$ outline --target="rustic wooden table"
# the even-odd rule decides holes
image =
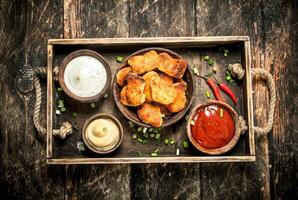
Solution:
[[[297,104],[298,98],[297,93],[298,19],[298,3],[294,0],[272,0],[230,1],[200,0],[194,1],[186,0],[172,1],[168,0],[142,1],[117,0],[101,1],[67,0],[52,0],[46,1],[32,0],[18,1],[0,0],[0,124],[0,199],[66,199],[70,198],[87,199],[270,199],[298,199],[298,177],[297,173],[298,161]],[[28,71],[28,66],[46,66],[46,46],[48,38],[78,38],[183,36],[214,36],[216,35],[248,35],[251,39],[252,60],[253,66],[267,69],[273,74],[277,88],[277,102],[273,129],[267,138],[263,138],[256,141],[257,162],[251,163],[190,164],[155,164],[109,165],[54,166],[46,165],[45,144],[37,140],[37,134],[32,121],[33,106],[35,97],[32,85],[32,75]],[[268,102],[268,94],[264,83],[254,84],[254,103],[256,124],[263,126],[266,120],[264,116]],[[43,123],[45,123],[45,109],[44,111]]]

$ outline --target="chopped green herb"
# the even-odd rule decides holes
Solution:
[[[155,139],[159,140],[161,135],[158,133],[155,135]]]
[[[144,155],[139,151],[137,151],[138,155],[140,156]]]
[[[190,123],[191,125],[195,125],[195,121],[193,120],[191,120]]]
[[[153,134],[152,132],[150,135],[150,138],[154,138],[155,136],[154,132]]]
[[[149,136],[149,135],[146,131],[144,134],[143,132],[143,137],[146,138],[150,137]]]
[[[130,128],[133,128],[134,127],[134,123],[130,121],[129,120],[128,124]]]
[[[222,119],[223,115],[223,109],[221,107],[220,112],[220,116]]]
[[[138,142],[141,143],[143,143],[143,140],[140,138],[138,138]]]
[[[66,112],[66,108],[65,107],[61,107],[63,108],[60,108],[61,112]]]
[[[229,50],[227,49],[223,49],[224,53],[229,53]]]
[[[59,115],[61,114],[61,111],[60,110],[56,110],[56,114]]]
[[[172,139],[171,141],[170,141],[171,146],[172,145],[176,142]]]
[[[61,108],[65,107],[64,102],[64,100],[59,99],[58,102],[58,106],[56,107]]]
[[[155,153],[158,153],[159,149],[157,149],[153,152]]]
[[[85,145],[82,141],[78,141],[77,144],[77,150],[80,151],[85,151]]]
[[[64,90],[60,87],[58,87],[57,90],[59,92],[63,91]]]
[[[159,155],[157,153],[153,152],[149,155],[151,155],[151,157],[157,157]]]
[[[144,139],[142,143],[143,144],[147,144],[147,139]]]
[[[189,116],[190,115],[186,115],[185,120],[186,122],[188,120]]]
[[[208,61],[210,59],[208,55],[207,55],[203,57],[204,61]]]
[[[165,139],[164,144],[166,145],[170,142],[169,139]]]
[[[149,132],[153,132],[154,129],[153,128],[149,128],[148,130]]]
[[[189,148],[189,142],[186,140],[185,139],[182,143],[182,144],[185,149],[188,148]]]
[[[121,56],[116,56],[116,58],[117,62],[121,63],[123,61],[123,57]]]
[[[209,61],[208,59],[208,64],[211,66],[215,65],[214,64],[214,62],[211,58]]]
[[[133,139],[137,139],[137,134],[135,132],[132,136]]]
[[[156,127],[153,132],[156,133],[160,132],[159,131]]]
[[[198,74],[198,70],[196,67],[194,68],[193,69],[194,74]]]
[[[180,154],[180,149],[178,147],[176,150],[176,156],[179,156]]]
[[[93,101],[91,104],[90,102],[90,106],[93,110],[96,106],[96,105]]]
[[[138,127],[137,131],[140,132],[142,131],[142,127]]]
[[[228,53],[224,53],[224,57],[228,57]]]
[[[75,118],[79,115],[75,112],[73,112],[72,115],[73,118]]]
[[[211,97],[209,96],[211,96],[209,91],[206,91],[206,97],[209,98]]]
[[[147,128],[145,126],[142,131],[144,133],[148,132],[147,131]]]
[[[103,127],[102,131],[105,132],[107,132],[107,127]]]

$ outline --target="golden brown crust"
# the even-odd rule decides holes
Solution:
[[[159,78],[153,77],[151,80],[151,85],[150,83],[151,88],[151,92],[152,98],[154,101],[159,103],[165,105],[172,103],[176,97],[176,91],[174,87],[170,84],[166,82]]]
[[[169,54],[165,53],[160,53],[159,56],[160,58],[158,63],[157,64],[158,69],[163,72],[172,77],[177,78],[182,78],[187,67],[187,63],[186,60],[182,59],[178,59],[172,58]]]
[[[128,64],[132,67],[132,71],[137,74],[142,74],[153,70],[156,68],[156,64],[159,60],[159,56],[156,51],[151,51],[147,52],[143,55],[132,56],[128,61]]]
[[[138,116],[144,123],[149,124],[155,127],[159,127],[161,126],[163,122],[162,118],[162,114],[161,114],[159,106],[148,103],[144,103],[138,108],[137,112]]]
[[[120,70],[118,72],[116,76],[117,81],[118,85],[122,87],[124,86],[126,82],[126,78],[127,74],[131,72],[132,71],[131,67],[125,67]]]
[[[183,82],[176,82],[178,83],[174,83],[173,86],[175,88],[177,95],[173,102],[171,104],[167,105],[166,106],[169,111],[173,113],[178,112],[182,110],[186,107],[186,103],[187,101],[185,93],[187,85]]]
[[[143,78],[146,82],[145,90],[144,90],[146,97],[146,102],[151,102],[152,100],[151,89],[150,82],[151,84],[151,79],[154,77],[159,77],[157,73],[153,71],[149,71],[151,72],[147,72],[144,76],[143,74]]]
[[[127,84],[122,90],[120,94],[120,99],[121,103],[127,106],[131,106],[135,107],[140,105],[145,102],[145,93],[144,95],[145,84],[146,84],[144,79],[136,74],[132,73],[130,73],[126,76]]]
[[[158,72],[159,77],[163,80],[171,84],[173,83],[173,78],[162,72]]]

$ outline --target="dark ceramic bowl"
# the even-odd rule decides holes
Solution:
[[[182,118],[190,107],[192,103],[194,98],[195,84],[195,80],[193,74],[192,74],[190,66],[188,65],[183,77],[183,80],[187,83],[187,87],[186,94],[187,100],[186,107],[181,111],[177,113],[173,114],[169,116],[164,120],[162,126],[160,127],[166,127],[171,125],[175,123]],[[120,93],[122,88],[117,84],[117,82],[116,77],[115,77],[113,83],[113,88],[114,98],[118,109],[127,119],[140,126],[145,127],[149,127],[151,126],[141,121],[138,117],[136,108],[130,107],[123,105],[120,101]],[[158,53],[165,52],[167,53],[174,58],[177,58],[182,59],[182,57],[176,53],[170,50],[164,48],[160,48],[156,47],[157,48],[148,48],[140,50],[128,56],[121,66],[116,70],[115,76],[118,72],[119,70],[128,65],[127,63],[129,59],[133,56],[140,55],[142,55],[151,50],[153,50],[157,52]]]

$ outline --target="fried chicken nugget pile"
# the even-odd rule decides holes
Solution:
[[[132,56],[128,61],[128,65],[119,70],[116,76],[116,81],[122,88],[120,95],[120,101],[124,106],[137,107],[137,114],[140,120],[147,124],[156,127],[160,127],[163,122],[162,116],[179,112],[185,108],[187,103],[186,91],[187,85],[183,80],[183,76],[187,67],[187,62],[183,59],[172,58],[168,53],[163,52],[158,54],[157,52],[151,50],[142,55]]]

